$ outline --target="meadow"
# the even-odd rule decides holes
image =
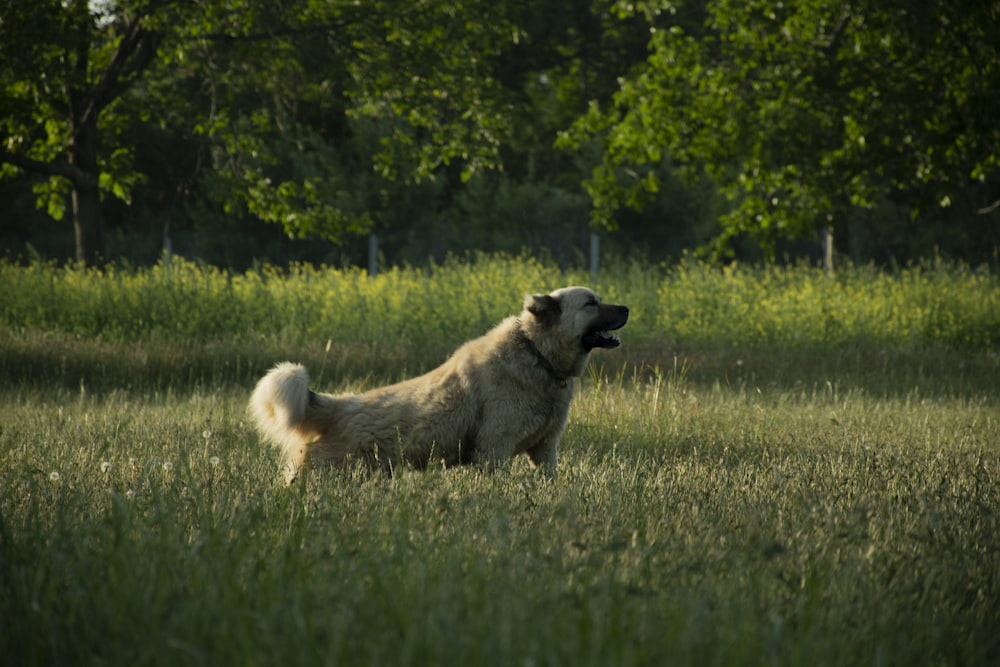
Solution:
[[[690,260],[672,268],[621,263],[596,279],[526,258],[482,257],[421,269],[400,267],[373,278],[352,270],[301,266],[285,271],[263,266],[240,275],[180,260],[146,269],[114,268],[101,271],[0,262],[0,650],[9,664],[165,664],[790,665],[997,664],[1000,652],[1000,278],[988,269],[927,264],[886,272],[851,266],[831,277],[809,267],[713,267]],[[438,364],[456,345],[518,310],[523,294],[583,283],[633,310],[619,350],[596,352],[572,406],[556,480],[539,478],[522,460],[492,476],[473,468],[398,471],[390,477],[357,469],[324,471],[293,487],[282,486],[274,453],[259,443],[243,412],[252,384],[272,363],[290,358],[307,364],[319,389],[353,391],[414,375]]]

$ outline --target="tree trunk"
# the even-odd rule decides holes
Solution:
[[[73,190],[72,199],[76,246],[76,259],[88,266],[96,266],[103,260],[104,252],[103,224],[99,188],[95,186],[85,186],[75,185]]]
[[[99,134],[96,114],[90,113],[81,121],[74,123],[74,137],[71,148],[71,162],[82,176],[73,180],[73,190],[72,199],[76,246],[76,259],[88,266],[96,266],[104,260],[104,249],[103,220],[99,186],[98,143]]]

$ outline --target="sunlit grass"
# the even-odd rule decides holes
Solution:
[[[99,662],[192,663],[267,662],[546,664],[831,664],[940,662],[989,665],[1000,648],[994,635],[1000,589],[1000,456],[996,397],[922,398],[918,386],[895,398],[876,398],[859,388],[816,387],[795,391],[691,385],[679,371],[627,370],[585,378],[564,441],[560,478],[549,484],[520,463],[508,474],[486,475],[474,469],[403,472],[391,478],[354,471],[327,471],[290,490],[280,484],[273,454],[259,444],[244,420],[245,392],[232,389],[143,396],[116,390],[98,399],[66,389],[5,395],[5,419],[0,444],[0,573],[7,654],[23,665]]]
[[[595,282],[583,271],[567,271],[526,258],[484,257],[473,263],[453,261],[426,269],[396,268],[370,278],[360,270],[299,266],[285,272],[268,266],[236,274],[182,260],[141,269],[86,270],[42,265],[20,266],[0,261],[0,325],[11,331],[35,330],[56,331],[111,340],[159,340],[180,337],[195,340],[279,340],[286,344],[381,344],[400,341],[417,346],[451,346],[492,326],[503,317],[519,311],[522,295],[571,284],[592,283],[608,300],[629,304],[634,314],[627,333],[633,342],[667,342],[681,346],[818,347],[845,346],[936,346],[996,350],[1000,342],[1000,279],[988,269],[945,265],[905,268],[887,274],[868,267],[844,267],[834,278],[807,266],[758,268],[732,265],[721,269],[689,260],[670,268],[631,264],[609,265]]]
[[[325,470],[292,489],[282,485],[275,456],[252,432],[244,411],[250,388],[265,369],[282,358],[305,362],[320,390],[367,387],[416,374],[437,364],[455,345],[516,310],[522,293],[588,279],[522,260],[488,259],[479,267],[449,264],[430,273],[400,270],[381,279],[317,269],[232,275],[191,264],[106,275],[52,268],[0,266],[8,286],[0,297],[0,621],[3,655],[12,664],[237,664],[714,665],[995,664],[1000,656],[1000,394],[995,276],[955,268],[913,269],[890,275],[850,268],[833,280],[814,270],[623,266],[601,277],[600,291],[633,307],[621,349],[597,352],[572,406],[556,480],[548,482],[519,460],[509,473],[487,475],[473,468],[400,472],[390,477],[353,470]]]

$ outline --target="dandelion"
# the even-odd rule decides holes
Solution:
[[[211,466],[216,467],[220,464],[220,458],[217,456],[214,456],[210,457],[209,462]]]
[[[173,466],[171,462],[167,461],[162,464],[162,467],[165,472],[169,472],[172,470]]]
[[[57,471],[52,471],[49,475],[49,479],[53,482],[58,482],[60,479],[60,473]]]
[[[130,500],[134,498],[135,494],[134,490],[130,489],[128,489],[125,494],[126,498]]]
[[[207,440],[211,438],[213,434],[211,430],[207,429],[203,431],[202,436],[205,440]]]
[[[101,472],[103,473],[107,473],[111,470],[112,466],[111,462],[107,461],[103,461],[100,466]]]

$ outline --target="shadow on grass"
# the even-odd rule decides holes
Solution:
[[[114,391],[142,393],[198,391],[245,388],[248,393],[259,378],[276,362],[289,360],[305,364],[316,388],[334,392],[349,384],[352,391],[395,381],[430,370],[446,358],[452,350],[399,345],[337,344],[328,349],[320,344],[301,347],[268,339],[208,342],[174,341],[110,342],[61,334],[34,333],[23,336],[0,334],[0,391],[84,390],[92,396]],[[1000,398],[1000,356],[996,352],[937,349],[899,349],[879,350],[859,348],[818,350],[673,348],[666,344],[659,346],[626,346],[614,351],[596,351],[591,360],[592,373],[599,377],[627,379],[664,373],[694,386],[722,386],[736,390],[787,391],[825,385],[840,391],[859,390],[875,396],[969,397]]]
[[[433,364],[434,355],[421,350],[375,346],[335,345],[328,350],[322,345],[299,347],[270,341],[166,342],[110,342],[58,334],[33,334],[28,337],[0,335],[0,390],[84,390],[92,396],[114,391],[142,393],[195,391],[246,388],[248,393],[260,377],[273,365],[284,360],[305,364],[316,386],[331,390],[347,380],[357,383],[392,381],[420,372]],[[437,356],[438,361],[443,360],[447,352],[442,350]]]
[[[830,390],[840,392],[859,391],[876,397],[977,398],[1000,399],[1000,355],[993,352],[938,349],[877,349],[855,348],[805,349],[723,349],[673,348],[664,347],[635,347],[592,356],[593,373],[609,377],[653,376],[658,373],[696,387],[722,387],[737,391],[788,392],[828,386]]]

